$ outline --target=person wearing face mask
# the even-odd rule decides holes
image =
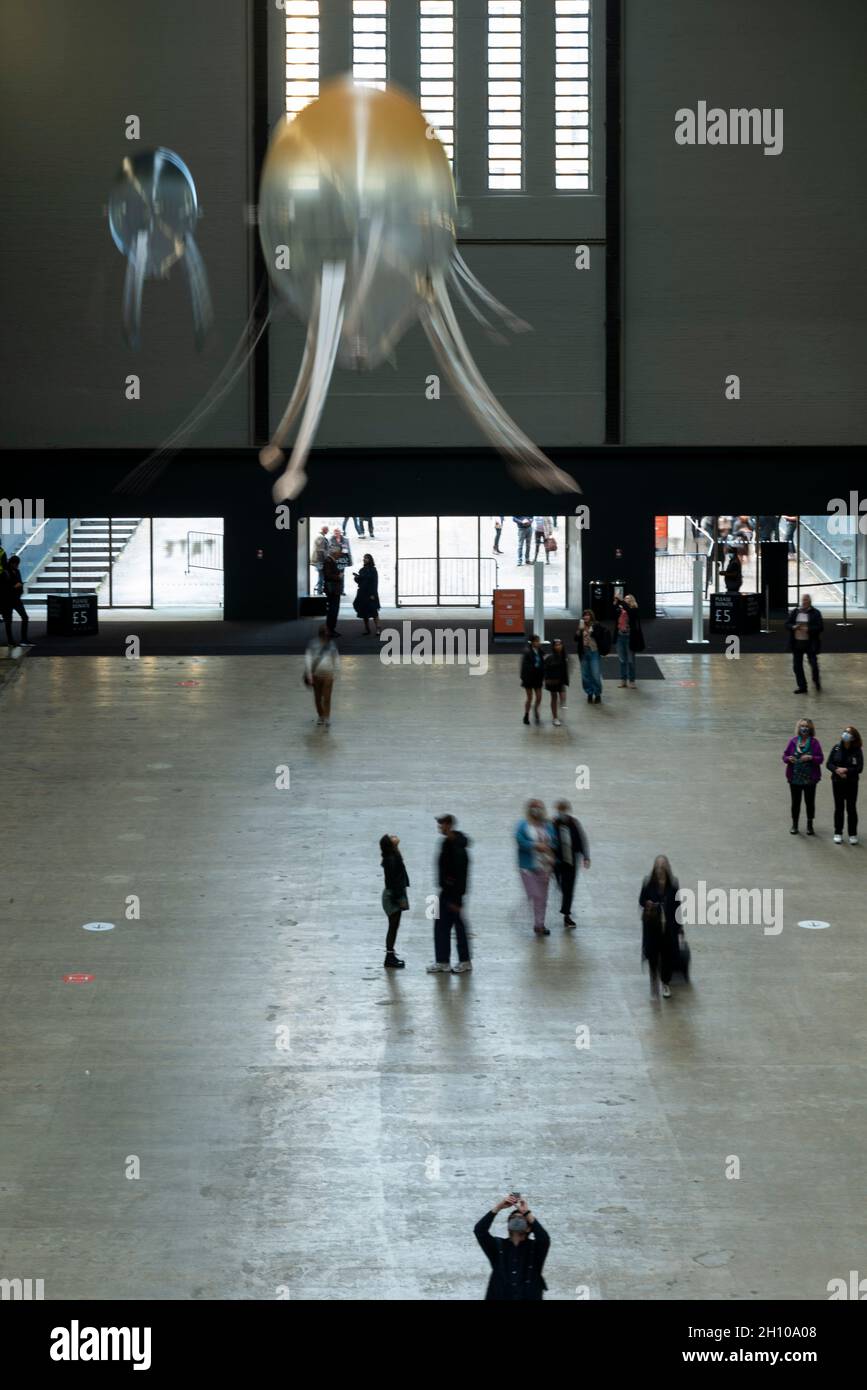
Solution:
[[[541,1301],[547,1288],[542,1272],[550,1246],[550,1237],[520,1194],[512,1193],[499,1201],[476,1223],[474,1234],[490,1263],[491,1271],[485,1301]],[[497,1214],[504,1209],[509,1209],[507,1238],[491,1236],[490,1228]]]
[[[799,694],[807,693],[807,684],[804,672],[804,661],[805,655],[809,662],[814,686],[817,692],[822,691],[818,660],[824,624],[821,612],[812,605],[811,595],[803,594],[800,604],[791,610],[786,625],[789,632],[789,646],[793,659],[793,669],[797,684],[794,693]]]
[[[864,764],[861,734],[854,726],[848,725],[842,732],[840,741],[833,747],[828,757],[826,766],[830,772],[834,802],[834,843],[842,844],[845,812],[850,846],[858,844],[857,829],[858,825],[857,802],[859,780]]]
[[[537,936],[546,936],[551,934],[545,926],[545,919],[550,877],[554,864],[556,837],[554,829],[547,819],[543,802],[533,799],[527,803],[525,819],[518,824],[515,834],[518,850],[518,867],[527,898],[533,910],[534,932]]]
[[[558,699],[561,713],[565,710],[567,692],[569,684],[569,674],[568,657],[562,640],[554,637],[551,650],[544,659],[544,682],[551,699],[552,724],[556,727],[561,727],[561,721],[558,716]]]
[[[385,882],[382,894],[382,905],[387,917],[388,924],[384,969],[404,968],[405,962],[396,955],[395,946],[402,913],[410,908],[406,892],[409,885],[408,874],[399,848],[400,840],[398,836],[385,834],[379,841]]]
[[[790,739],[782,756],[786,769],[786,776],[790,786],[792,825],[789,833],[797,835],[802,796],[805,804],[807,821],[806,835],[814,836],[814,828],[816,786],[821,777],[823,754],[812,720],[802,718],[797,723],[794,736]]]
[[[611,636],[607,628],[596,621],[594,612],[587,608],[582,614],[581,625],[576,629],[575,638],[581,669],[582,686],[587,696],[588,703],[595,704],[601,703],[602,689],[601,658],[609,653],[611,645]]]

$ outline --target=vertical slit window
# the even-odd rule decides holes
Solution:
[[[590,0],[556,0],[555,24],[555,187],[561,191],[588,190],[590,185],[589,118],[589,48]]]
[[[387,0],[353,0],[353,76],[356,84],[385,90],[387,81]]]
[[[286,35],[286,111],[291,118],[319,95],[319,0],[284,0]]]
[[[455,59],[454,0],[420,0],[420,106],[429,125],[434,129],[444,148],[450,163],[454,162],[455,104]]]
[[[488,189],[493,190],[521,190],[523,186],[523,105],[522,0],[488,0]]]

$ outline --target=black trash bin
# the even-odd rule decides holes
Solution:
[[[588,588],[589,597],[587,606],[592,610],[597,620],[611,619],[614,614],[613,602],[615,589],[615,581],[607,580],[590,580]]]
[[[97,594],[91,593],[60,595],[50,593],[47,597],[46,630],[48,636],[81,636],[99,634]]]

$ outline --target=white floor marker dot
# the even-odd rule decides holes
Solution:
[[[83,929],[88,931],[99,932],[114,930],[114,924],[103,922],[90,922],[92,923],[83,924]]]
[[[801,928],[818,930],[830,928],[830,923],[823,921],[813,919],[800,921],[798,924]]]

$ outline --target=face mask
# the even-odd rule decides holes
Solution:
[[[808,733],[808,730],[806,726],[801,726],[799,729],[799,733],[801,737],[806,737]]]
[[[528,1222],[524,1217],[516,1215],[508,1219],[508,1229],[510,1233],[526,1233],[529,1228]]]
[[[847,742],[852,741],[852,736],[850,732],[844,731],[841,736],[842,741]]]

